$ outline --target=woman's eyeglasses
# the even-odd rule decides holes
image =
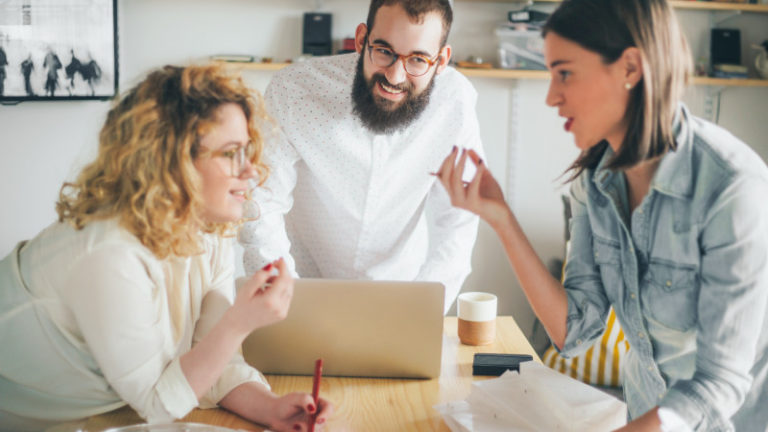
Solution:
[[[226,150],[218,150],[210,151],[211,157],[220,157],[229,159],[230,163],[230,175],[234,177],[240,177],[244,172],[254,154],[255,146],[252,142],[248,142],[245,146],[240,146]]]

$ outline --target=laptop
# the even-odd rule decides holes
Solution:
[[[242,346],[245,361],[265,374],[312,375],[316,358],[323,358],[323,374],[329,376],[410,378],[434,378],[440,375],[444,318],[443,314],[445,287],[439,282],[371,281],[302,278],[295,280],[294,294],[287,318],[280,322],[254,331],[247,337]]]

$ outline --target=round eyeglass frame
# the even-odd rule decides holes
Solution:
[[[209,155],[209,157],[218,157],[225,158],[230,160],[230,175],[233,177],[240,177],[246,170],[247,163],[249,162],[254,150],[254,144],[250,141],[244,146],[239,146],[235,149],[223,150],[212,150],[202,147],[203,153]]]
[[[397,53],[392,49],[385,45],[371,44],[366,41],[367,49],[368,47],[369,58],[373,64],[379,67],[388,68],[395,64],[398,60],[402,61],[405,72],[414,77],[419,77],[424,75],[437,63],[440,56],[439,53],[432,59],[420,54],[412,54],[406,55]],[[408,60],[411,58],[419,58],[424,60],[427,65],[426,69],[420,73],[413,73],[409,71]],[[374,49],[382,49],[391,52],[390,56],[391,60],[388,63],[375,60],[373,52]]]

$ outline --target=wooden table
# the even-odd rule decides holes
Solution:
[[[486,352],[530,354],[539,362],[538,356],[511,316],[497,317],[497,336],[494,344],[477,347],[467,346],[460,343],[457,336],[457,317],[445,317],[441,374],[439,379],[423,380],[326,377],[322,381],[320,394],[334,403],[336,410],[324,430],[329,431],[450,431],[441,416],[434,410],[433,405],[466,398],[470,394],[471,382],[489,377],[472,377],[472,359],[475,352]],[[237,429],[260,431],[264,429],[222,409],[194,409],[183,421],[211,424]],[[82,430],[90,432],[101,431],[110,427],[141,423],[142,421],[134,411],[127,407],[88,419]],[[266,376],[276,394],[284,394],[295,391],[311,392],[312,376],[279,376]]]

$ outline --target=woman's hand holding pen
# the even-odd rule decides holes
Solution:
[[[331,403],[325,399],[319,398],[316,405],[310,394],[297,392],[287,394],[274,400],[273,419],[269,424],[270,430],[281,431],[298,431],[305,432],[309,430],[310,423],[314,420],[317,427],[313,430],[317,431],[320,430],[333,411],[333,407]]]
[[[292,393],[281,396],[274,394],[264,385],[254,382],[248,382],[240,385],[229,392],[219,403],[223,407],[238,414],[251,421],[267,426],[271,430],[278,432],[289,431],[306,432],[311,430],[310,424],[322,426],[333,412],[333,404],[322,398],[316,398],[307,393]],[[293,292],[294,281],[282,257],[253,274],[239,289],[233,306],[228,309],[224,324],[230,331],[233,327],[239,344],[254,329],[268,325],[284,319],[287,315]]]
[[[255,329],[280,321],[286,317],[289,309],[292,297],[294,281],[283,259],[281,258],[252,275],[239,289],[234,304],[228,312],[230,318],[241,332],[245,336]],[[272,269],[277,269],[277,274],[273,274]]]
[[[310,393],[296,392],[280,396],[273,393],[264,385],[254,382],[249,382],[240,385],[228,393],[218,404],[223,407],[249,420],[267,427],[269,431],[282,432],[308,432],[312,421],[316,422],[314,431],[320,431],[333,414],[334,410],[333,404],[324,398],[318,398],[316,402]]]
[[[450,197],[452,205],[475,213],[495,228],[508,219],[510,211],[505,201],[501,188],[479,156],[474,150],[463,149],[460,154],[456,146],[443,162],[437,175]],[[471,182],[467,183],[462,180],[465,165],[468,157],[476,167],[476,173]]]

